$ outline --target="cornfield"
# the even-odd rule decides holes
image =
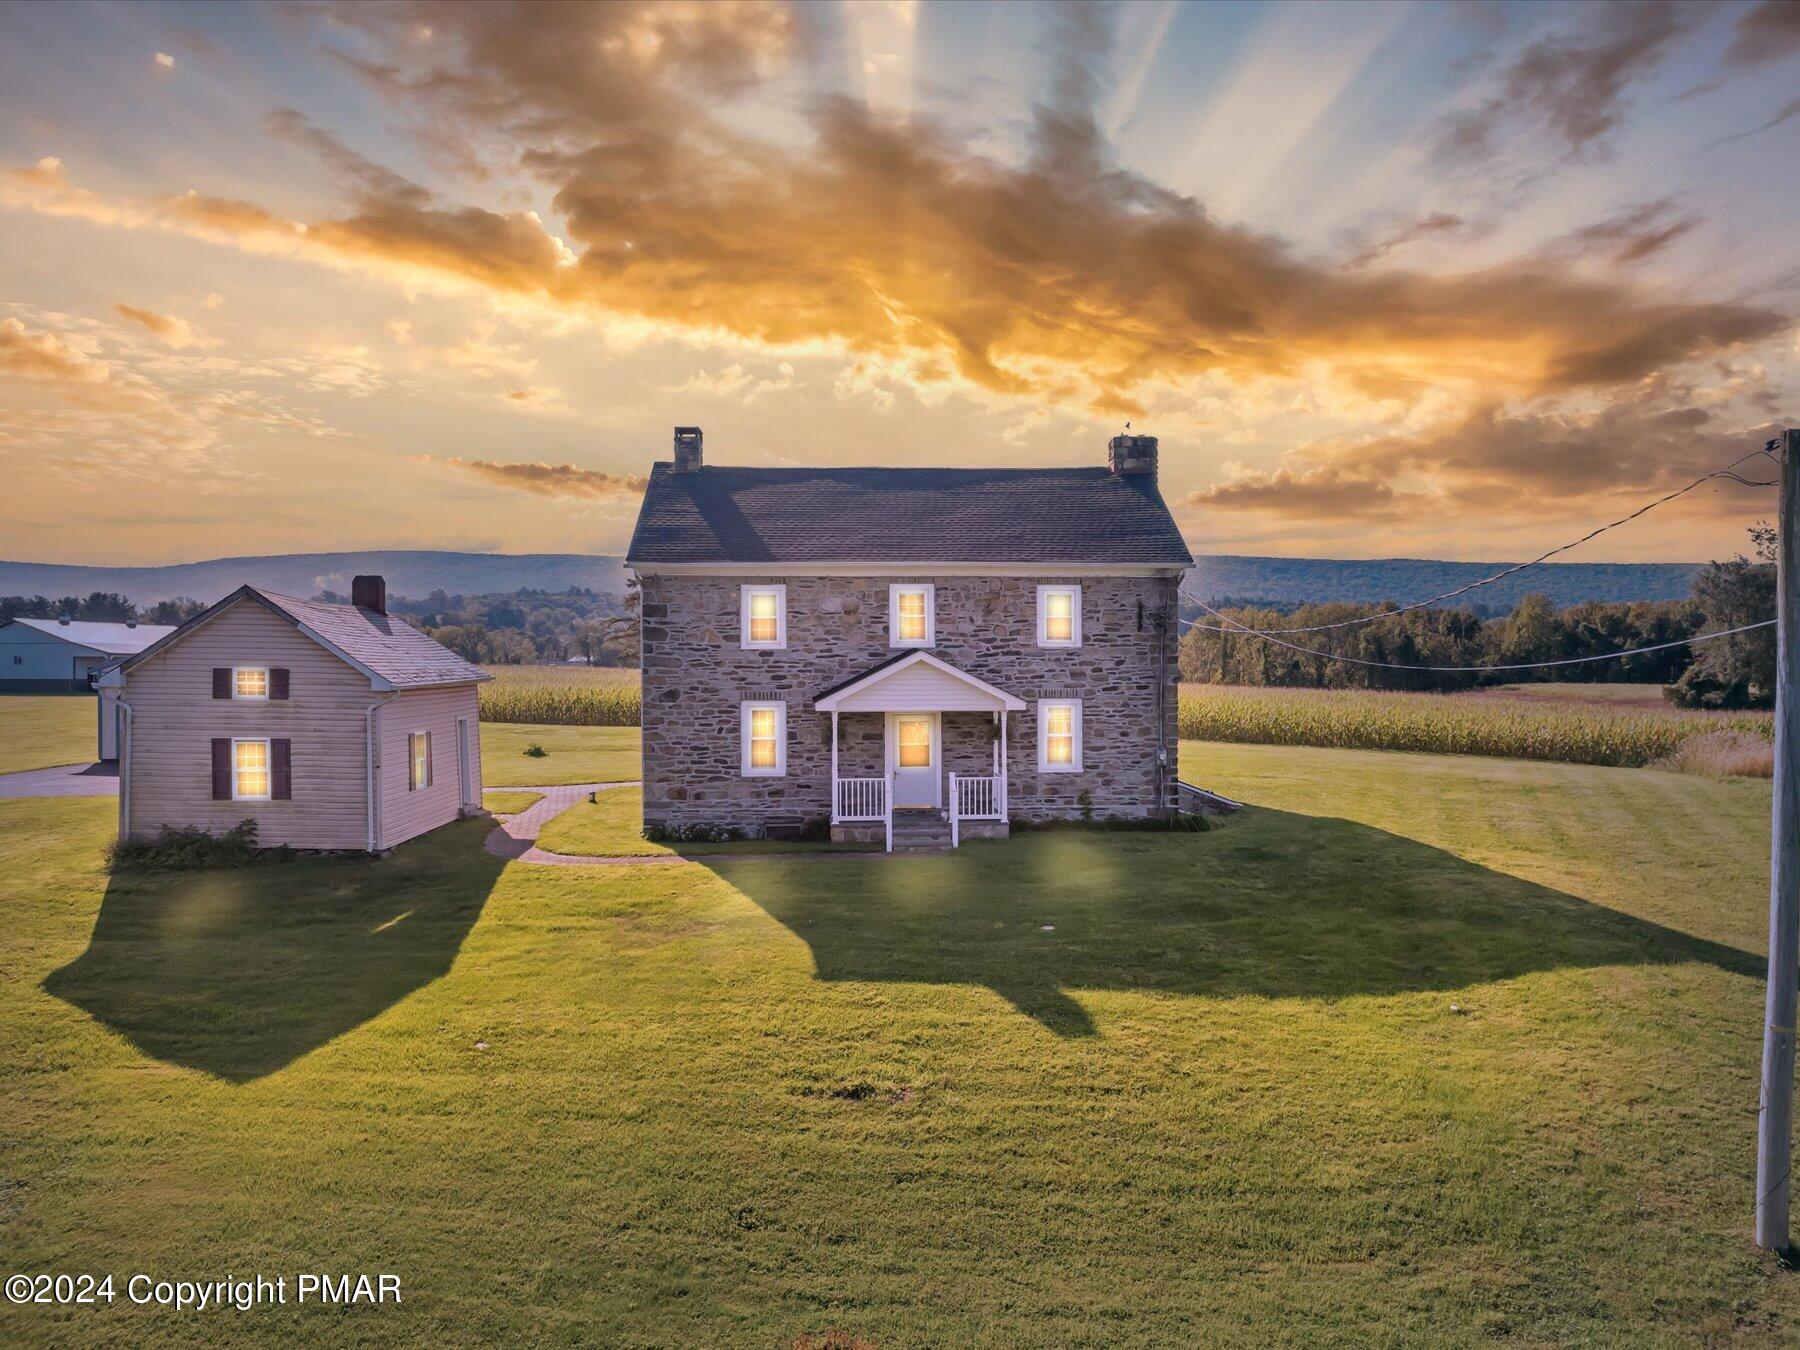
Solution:
[[[1672,768],[1708,757],[1677,752],[1696,739],[1737,733],[1735,743],[1773,738],[1770,715],[1689,712],[1596,696],[1590,689],[1558,703],[1554,686],[1535,686],[1510,696],[1507,691],[1459,694],[1316,690],[1186,684],[1179,698],[1179,730],[1183,739],[1338,748],[1481,755],[1625,767],[1667,762]],[[628,669],[563,666],[498,666],[480,693],[481,717],[490,722],[604,726],[638,725],[641,705],[638,672]]]
[[[1671,758],[1688,740],[1728,730],[1770,740],[1773,720],[1768,714],[1725,714],[1621,708],[1615,711],[1599,704],[1485,696],[1189,685],[1183,688],[1178,713],[1182,738],[1232,742],[1478,755],[1637,768]]]
[[[487,667],[496,678],[480,688],[480,718],[487,722],[606,726],[631,726],[640,724],[640,689],[638,672],[634,669],[534,665]]]

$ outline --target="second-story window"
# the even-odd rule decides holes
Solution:
[[[235,699],[260,701],[269,699],[269,669],[265,667],[235,667],[233,678],[233,695]]]
[[[890,587],[890,647],[928,647],[935,644],[934,588],[931,583],[918,584],[895,584]]]
[[[785,584],[747,585],[742,588],[741,601],[742,647],[746,649],[777,649],[786,647],[785,614]]]
[[[1081,645],[1081,590],[1079,586],[1065,585],[1045,585],[1038,587],[1038,622],[1037,645],[1041,647],[1076,647]]]

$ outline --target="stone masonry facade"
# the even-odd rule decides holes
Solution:
[[[935,587],[935,657],[1022,699],[1028,707],[1008,716],[1009,809],[1012,819],[1030,821],[1174,814],[1177,803],[1176,576],[944,576],[674,575],[650,570],[641,576],[644,818],[647,827],[706,825],[781,836],[828,820],[831,794],[831,717],[812,706],[819,694],[895,655],[888,633],[890,583],[929,582]],[[741,703],[779,701],[786,707],[786,775],[747,778],[741,771]],[[1038,772],[1038,699],[1079,699],[1082,704],[1082,771],[1072,773]],[[944,713],[942,773],[991,774],[996,728],[989,713]],[[775,583],[786,585],[786,649],[741,648],[741,586]],[[839,772],[844,777],[884,773],[884,718],[880,713],[845,713],[840,716]],[[1037,587],[1042,584],[1081,586],[1081,647],[1037,647]]]

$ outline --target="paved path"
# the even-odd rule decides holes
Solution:
[[[0,798],[102,796],[116,795],[118,788],[118,776],[116,765],[86,764],[73,764],[0,775]]]
[[[540,801],[501,823],[484,840],[487,852],[514,861],[557,866],[672,865],[714,857],[742,856],[724,852],[709,855],[700,853],[609,856],[563,855],[537,847],[536,841],[545,825],[552,819],[583,802],[591,792],[641,786],[637,781],[544,786],[509,786],[488,791],[542,793]],[[882,853],[817,851],[776,854],[782,859],[821,860],[863,859],[888,856]]]

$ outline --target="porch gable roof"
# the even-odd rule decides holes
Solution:
[[[927,651],[913,650],[893,655],[861,674],[827,689],[815,698],[815,709],[824,712],[853,711],[1021,711],[1027,706],[1022,699],[967,673]]]

